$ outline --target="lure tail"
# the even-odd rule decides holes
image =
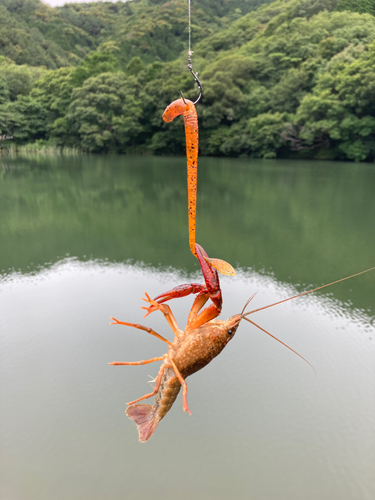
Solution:
[[[125,412],[129,418],[135,421],[139,434],[139,442],[145,442],[152,436],[156,429],[160,421],[160,417],[156,415],[153,405],[143,404],[129,406]]]

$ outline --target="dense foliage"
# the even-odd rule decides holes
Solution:
[[[360,13],[367,13],[375,15],[375,0],[339,0],[337,6],[339,10],[345,10],[352,11]]]
[[[124,68],[134,56],[141,56],[145,62],[152,62],[156,59],[162,61],[170,61],[176,59],[187,46],[187,0],[134,0],[128,1],[67,4],[62,7],[52,8],[38,0],[0,0],[0,55],[10,57],[18,64],[43,65],[51,69],[77,64],[85,55],[103,45],[108,47],[113,41],[118,49],[118,56]],[[272,0],[201,0],[192,2],[192,11],[194,38],[196,42],[223,28],[228,26],[230,22]]]
[[[200,152],[207,155],[248,155],[261,157],[292,156],[357,160],[375,160],[375,16],[375,0],[278,0],[274,2],[227,0],[203,0],[193,10],[194,69],[199,71],[205,95],[198,108],[200,123]],[[25,61],[25,52],[19,49],[19,58],[13,57],[9,45],[0,61],[0,134],[12,135],[17,144],[33,141],[75,147],[91,152],[150,152],[158,154],[181,153],[184,149],[184,131],[179,119],[167,125],[160,120],[164,108],[183,91],[187,98],[195,98],[198,92],[186,67],[187,27],[186,1],[136,0],[121,3],[70,4],[58,9],[52,9],[36,0],[0,1],[0,6],[14,22],[25,28],[43,34],[42,44],[52,63],[39,63],[34,67]],[[256,11],[250,11],[262,3]]]

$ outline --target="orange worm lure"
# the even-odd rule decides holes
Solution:
[[[169,105],[165,110],[163,114],[163,120],[168,123],[172,121],[176,117],[182,115],[184,120],[186,141],[188,191],[189,234],[189,243],[190,249],[194,256],[198,258],[196,251],[196,211],[197,189],[198,142],[198,119],[196,109],[194,103],[187,99],[180,98]],[[235,275],[236,273],[232,266],[228,263],[220,259],[205,257],[208,264],[216,269],[222,274]]]
[[[163,113],[163,120],[169,123],[177,116],[182,115],[184,120],[186,140],[187,163],[188,183],[188,202],[189,224],[189,244],[191,252],[197,257],[195,249],[196,227],[196,210],[197,188],[198,143],[198,119],[196,109],[194,103],[189,100],[180,98],[169,105]]]

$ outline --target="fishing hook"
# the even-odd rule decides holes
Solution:
[[[192,65],[191,56],[193,52],[191,51],[189,51],[188,56],[188,68],[195,80],[200,89],[200,93],[197,99],[194,103],[194,106],[201,98],[203,93],[202,86],[202,85],[199,79],[198,78],[197,73],[194,73],[192,67]],[[182,98],[185,104],[187,104],[183,94],[182,91],[180,91]]]

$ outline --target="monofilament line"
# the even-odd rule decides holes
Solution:
[[[190,57],[192,53],[191,50],[191,0],[188,0],[188,29],[189,45],[189,49],[188,54]]]

